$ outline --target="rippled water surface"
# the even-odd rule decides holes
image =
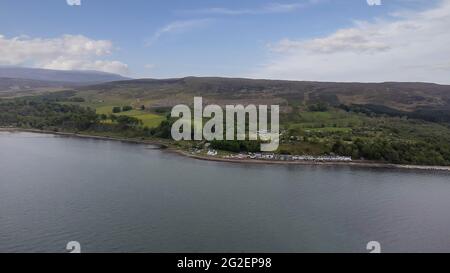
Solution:
[[[450,174],[443,172],[388,170],[341,167],[263,165],[248,165],[192,160],[160,150],[145,149],[145,146],[118,142],[75,138],[40,134],[0,132],[0,252],[64,252],[67,241],[81,242],[83,252],[334,252],[365,252],[368,241],[379,241],[386,252],[405,251],[411,252],[444,251],[450,252]]]

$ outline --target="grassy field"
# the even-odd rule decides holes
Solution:
[[[151,128],[157,127],[165,118],[163,115],[153,113],[143,110],[133,109],[133,110],[117,113],[115,115],[122,115],[134,117],[142,121],[144,126]],[[118,106],[127,105],[127,104],[123,102],[119,103],[113,105],[109,103],[98,103],[94,104],[90,103],[79,103],[79,105],[85,107],[89,107],[96,110],[96,114],[103,114],[108,115],[112,114],[112,110],[114,106]]]
[[[288,117],[280,119],[285,129],[292,132],[308,132],[315,133],[313,132],[321,133],[319,132],[328,133],[351,133],[353,128],[363,126],[367,119],[364,115],[352,114],[339,110],[331,110],[326,112],[301,112],[294,116],[292,114]]]
[[[131,106],[135,109],[128,111],[116,113],[114,115],[123,115],[127,116],[134,117],[142,121],[144,126],[151,128],[157,127],[165,118],[163,114],[159,114],[151,112],[147,110],[141,110],[139,109],[141,105],[148,105],[150,101],[143,100],[129,99],[125,99],[115,95],[108,96],[92,97],[88,95],[80,95],[79,97],[83,98],[87,101],[79,103],[71,103],[79,105],[83,107],[88,107],[92,109],[95,109],[97,114],[103,114],[108,115],[112,114],[113,107],[117,106],[122,108],[124,106]]]
[[[123,115],[127,116],[134,117],[142,121],[144,126],[151,128],[157,127],[165,118],[164,116],[146,111],[133,109],[133,110],[117,113],[115,114],[118,115]],[[112,114],[112,110],[113,106],[102,106],[96,109],[97,114],[105,114],[107,115]]]

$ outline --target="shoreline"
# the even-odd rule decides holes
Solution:
[[[354,167],[386,169],[420,170],[425,171],[441,171],[450,172],[450,166],[440,166],[418,165],[391,164],[389,163],[381,163],[366,161],[338,162],[329,162],[307,161],[281,161],[267,160],[245,159],[236,159],[213,157],[204,156],[191,154],[184,151],[178,150],[170,150],[180,155],[194,159],[208,161],[224,162],[231,163],[242,164],[277,165],[292,165],[315,166],[345,166]]]
[[[394,164],[388,163],[381,163],[366,161],[338,162],[297,161],[283,161],[267,160],[245,159],[237,159],[214,157],[205,156],[192,154],[182,150],[171,147],[167,144],[161,141],[153,140],[149,140],[131,139],[116,137],[91,135],[75,133],[49,131],[34,129],[10,128],[4,127],[0,127],[0,132],[24,132],[48,134],[84,138],[102,140],[118,141],[135,144],[154,145],[161,149],[186,157],[198,160],[219,162],[239,164],[270,165],[293,165],[326,166],[343,166],[369,168],[388,169],[418,170],[427,171],[441,171],[450,172],[450,166],[439,166],[417,165]]]
[[[49,134],[74,137],[91,139],[116,141],[134,144],[142,144],[159,146],[160,149],[164,149],[168,148],[167,144],[157,141],[146,140],[136,139],[125,138],[106,136],[101,136],[84,134],[64,132],[58,132],[35,129],[10,128],[0,127],[0,132],[27,132],[32,133]]]

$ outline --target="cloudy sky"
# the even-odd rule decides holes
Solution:
[[[450,84],[450,0],[273,0],[172,0],[168,1],[126,0],[0,0],[0,65],[13,65],[59,69],[83,69],[107,71],[134,77],[148,77],[157,78],[191,76],[225,76],[299,80],[376,82],[387,81],[424,81]],[[381,2],[381,5],[369,5],[368,2]]]

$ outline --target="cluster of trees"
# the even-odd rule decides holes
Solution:
[[[329,110],[329,107],[327,103],[320,101],[322,102],[314,103],[316,104],[311,104],[308,106],[308,110],[314,112],[324,112]]]
[[[120,127],[120,128],[125,130],[128,129],[133,128],[137,128],[143,125],[142,121],[134,117],[127,116],[121,115],[119,116],[113,115],[110,116],[111,121],[117,123]]]
[[[79,131],[88,129],[97,122],[97,115],[94,110],[88,108],[84,108],[74,105],[61,104],[47,101],[31,100],[25,100],[18,99],[16,100],[0,101],[0,126],[10,126],[43,129],[58,129],[79,130]]]
[[[95,110],[74,105],[66,104],[61,104],[51,100],[29,99],[17,99],[11,100],[0,101],[0,126],[9,126],[25,128],[32,128],[44,130],[67,131],[84,131],[88,130],[111,131],[125,131],[129,130],[142,133],[145,136],[142,121],[134,117],[119,115],[97,115]],[[103,121],[109,119],[113,122],[106,125]]]
[[[450,164],[450,143],[437,143],[418,141],[389,141],[385,139],[377,138],[375,139],[358,139],[353,142],[347,142],[339,140],[333,145],[332,150],[335,153],[341,155],[350,156],[355,159],[365,158],[365,159],[395,163],[403,163],[430,165],[446,165]]]
[[[338,107],[348,112],[363,113],[370,116],[384,115],[394,117],[407,117],[413,119],[418,119],[427,121],[432,122],[439,122],[446,123],[450,122],[450,109],[447,107],[432,109],[434,108],[423,108],[410,112],[402,111],[385,106],[381,105],[367,104],[362,105],[351,105],[349,106],[345,105],[341,105]]]
[[[81,97],[74,97],[67,100],[69,102],[73,102],[80,103],[85,102],[85,99]]]
[[[230,140],[224,141],[226,140],[218,141],[220,140],[216,140],[211,142],[211,147],[215,149],[233,152],[260,152],[261,143],[258,141],[240,141],[236,140],[228,141]]]
[[[119,107],[121,106],[116,106],[114,107],[113,107],[112,111],[113,113],[117,113],[131,111],[133,109],[132,106],[127,106]]]
[[[162,121],[158,127],[150,129],[150,134],[156,137],[168,139],[172,138],[171,137],[171,131],[172,125],[175,121],[175,119],[173,119],[168,116],[167,115],[166,120]]]

